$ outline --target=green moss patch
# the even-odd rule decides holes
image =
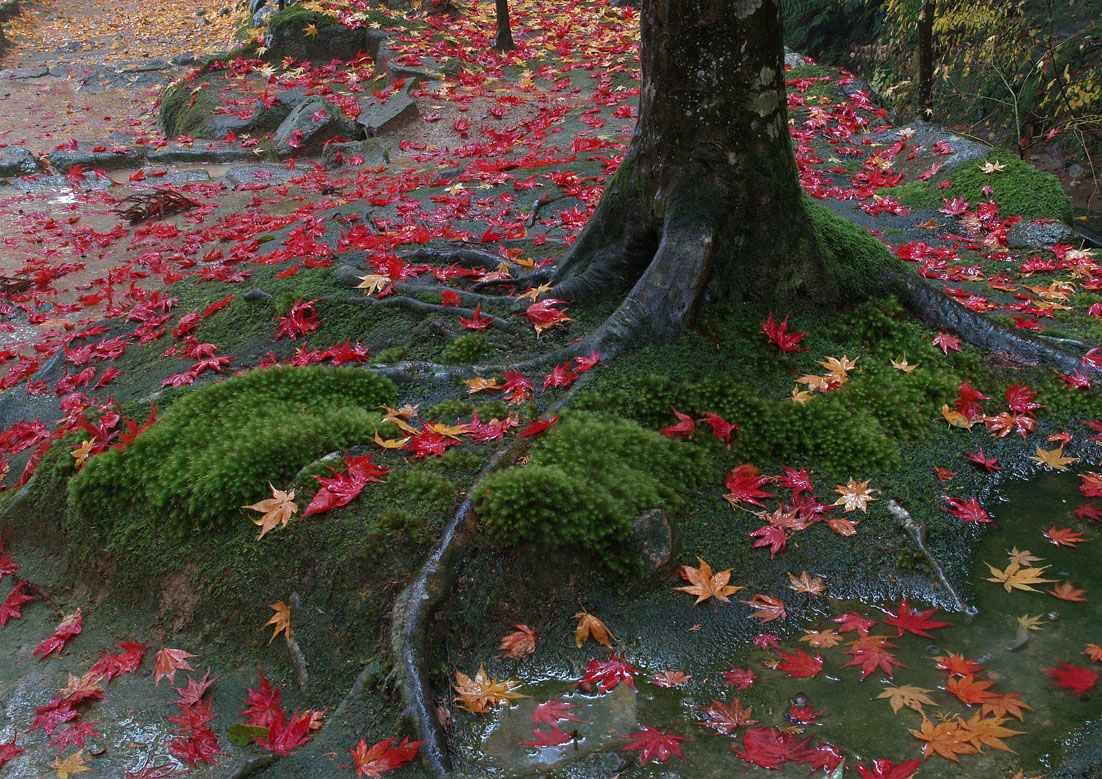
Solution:
[[[577,546],[589,549],[613,568],[622,565],[619,547],[628,534],[632,520],[649,508],[672,509],[681,504],[680,491],[701,484],[710,472],[705,454],[689,445],[662,436],[630,421],[596,413],[574,412],[564,416],[545,436],[532,445],[529,464],[493,473],[483,481],[473,495],[475,506],[493,537],[507,545],[533,543],[545,548]]]
[[[165,531],[179,535],[201,530],[221,528],[240,520],[238,508],[266,497],[269,483],[284,484],[301,468],[327,452],[369,440],[381,418],[373,408],[382,403],[394,403],[395,389],[390,381],[356,369],[314,366],[253,371],[215,384],[200,387],[174,403],[162,418],[124,449],[108,451],[90,460],[69,486],[70,500],[81,517],[111,523],[121,505],[159,513]]]
[[[942,207],[944,199],[962,198],[972,204],[994,200],[998,205],[999,213],[1005,216],[1017,215],[1028,221],[1039,219],[1055,219],[1070,225],[1075,215],[1071,202],[1056,176],[1038,170],[1018,159],[1014,153],[1006,150],[993,150],[986,158],[992,162],[997,161],[1006,167],[1000,173],[984,174],[975,160],[960,163],[934,177],[928,182],[914,182],[886,192],[899,198],[904,204],[919,208],[936,209]],[[952,185],[946,190],[937,189],[937,183],[948,179]],[[989,185],[992,195],[986,195],[981,191]]]
[[[805,204],[828,271],[837,286],[841,299],[849,301],[859,301],[885,292],[881,277],[883,272],[901,265],[882,242],[857,225],[833,214],[825,207],[811,201],[805,197]]]

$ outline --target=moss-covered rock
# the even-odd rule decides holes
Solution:
[[[670,510],[681,504],[680,491],[701,484],[710,471],[703,451],[652,432],[631,421],[596,413],[573,412],[565,415],[548,433],[531,447],[529,464],[500,471],[487,477],[473,494],[474,505],[497,541],[506,545],[533,543],[549,548],[578,547],[590,550],[614,568],[623,564],[622,548],[633,520],[644,511],[656,508]]]
[[[824,207],[805,198],[805,204],[828,271],[835,284],[842,299],[848,301],[860,301],[885,292],[882,276],[884,271],[899,267],[900,263],[882,243],[859,226],[837,216]]]
[[[328,452],[370,440],[381,417],[374,407],[395,401],[395,388],[390,381],[354,368],[309,367],[256,370],[215,384],[199,387],[173,404],[165,415],[124,449],[111,449],[89,460],[69,485],[69,499],[82,520],[112,524],[122,507],[158,513],[166,532],[178,534],[221,528],[240,519],[239,508],[268,496],[269,483],[282,484],[293,478],[300,468]]]
[[[326,61],[334,59],[350,60],[367,50],[367,40],[364,28],[354,29],[341,24],[334,16],[307,9],[297,5],[289,5],[286,9],[272,16],[268,24],[267,48],[269,57],[276,60],[289,57],[301,60],[315,60]]]
[[[1019,160],[1014,153],[1006,150],[994,150],[986,156],[988,161],[1001,163],[1006,168],[999,173],[985,174],[975,160],[964,161],[940,173],[927,182],[915,181],[896,189],[886,190],[886,194],[897,195],[904,204],[914,207],[933,209],[942,207],[944,198],[962,198],[972,204],[994,200],[1002,216],[1019,216],[1028,221],[1040,219],[1054,219],[1069,225],[1073,224],[1074,212],[1070,199],[1055,176],[1039,170]],[[948,179],[952,184],[945,190],[937,189],[937,183]],[[982,190],[990,186],[993,194],[985,195]]]

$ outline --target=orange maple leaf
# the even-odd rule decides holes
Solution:
[[[787,616],[784,602],[774,597],[762,594],[755,594],[750,601],[741,601],[753,608],[757,611],[750,617],[761,619],[763,623],[779,619],[786,619]]]
[[[244,508],[260,512],[264,514],[258,519],[253,519],[254,523],[261,527],[260,539],[275,526],[285,527],[292,516],[298,512],[298,506],[293,501],[295,494],[294,488],[288,492],[281,491],[269,484],[272,491],[273,497],[242,508]]]
[[[516,631],[507,635],[503,638],[499,648],[506,652],[506,656],[512,659],[517,659],[533,654],[535,650],[536,638],[536,633],[526,625],[519,624],[514,626]]]
[[[712,597],[724,602],[729,602],[728,595],[738,592],[743,587],[728,584],[731,574],[731,569],[713,574],[712,570],[708,563],[698,556],[699,569],[688,566],[682,566],[680,574],[685,580],[690,581],[689,585],[673,588],[697,596],[694,606]]]
[[[286,640],[290,643],[290,636],[291,618],[290,607],[281,601],[269,605],[276,612],[264,626],[273,625],[273,633],[269,641],[269,645],[280,632],[283,632]]]
[[[193,671],[192,667],[187,663],[187,659],[197,656],[180,649],[162,648],[155,656],[154,674],[155,686],[159,684],[160,679],[167,677],[171,685],[174,681],[174,675],[177,670]]]
[[[615,639],[604,623],[598,618],[584,611],[573,615],[579,621],[576,627],[575,634],[576,645],[580,647],[591,638],[595,641],[606,646],[611,646],[610,641]]]

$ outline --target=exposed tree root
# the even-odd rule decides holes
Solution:
[[[520,290],[526,290],[530,287],[550,282],[553,278],[554,272],[548,268],[540,268],[522,276],[482,281],[472,284],[472,290],[477,291],[498,287]]]
[[[1078,357],[1062,350],[1017,333],[971,310],[928,284],[917,275],[894,271],[886,276],[886,281],[907,309],[933,327],[951,332],[971,344],[990,352],[1005,354],[1014,362],[1029,366],[1056,369],[1069,374],[1079,371],[1095,371]]]
[[[462,303],[470,309],[479,304],[486,305],[508,303],[508,296],[484,294],[449,286],[445,289],[450,289],[458,295]],[[406,281],[395,281],[393,285],[396,291],[407,296],[413,296],[424,293],[439,294],[446,288],[434,283],[430,284]]]
[[[227,775],[227,779],[244,779],[253,776],[277,762],[283,756],[273,753],[249,758],[237,764],[232,772]]]
[[[437,719],[426,666],[428,658],[427,634],[430,620],[451,593],[461,553],[475,535],[469,521],[474,517],[472,500],[467,496],[446,524],[421,567],[395,601],[392,609],[390,634],[395,678],[402,698],[404,715],[416,734],[416,738],[425,742],[420,751],[423,766],[430,776],[444,777],[450,769],[445,732]],[[468,496],[490,474],[519,457],[528,446],[530,439],[518,437],[494,454],[475,479],[468,491]],[[563,406],[586,376],[582,376],[561,400],[551,406],[546,413],[553,414]]]
[[[496,270],[504,263],[508,265],[516,265],[512,261],[505,257],[479,249],[469,247],[449,249],[439,249],[428,247],[423,247],[401,254],[402,259],[415,258],[432,261],[447,265],[454,265],[485,270]]]
[[[415,313],[446,313],[463,315],[470,318],[475,316],[475,310],[471,309],[424,302],[416,299],[400,295],[394,295],[381,298],[371,296],[357,297],[331,297],[325,299],[331,301],[359,305],[375,305],[400,308]],[[490,319],[496,327],[511,333],[520,332],[515,324],[500,317],[480,311],[480,316]]]
[[[544,207],[560,200],[565,199],[570,196],[563,194],[554,195],[544,194],[534,202],[530,212],[524,222],[525,226],[530,228],[534,225],[540,210]]]

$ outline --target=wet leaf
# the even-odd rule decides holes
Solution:
[[[671,733],[665,733],[649,726],[644,725],[642,730],[629,734],[616,736],[620,738],[632,739],[631,743],[620,748],[621,751],[639,751],[639,766],[651,762],[663,763],[674,754],[685,760],[679,743],[688,739]]]
[[[712,570],[708,563],[698,556],[699,569],[685,565],[680,570],[680,575],[691,584],[674,589],[697,596],[694,606],[713,597],[724,602],[729,602],[728,595],[741,591],[742,587],[728,584],[731,574],[731,569],[713,574]]]
[[[876,699],[887,699],[894,713],[898,714],[901,709],[905,707],[924,714],[922,706],[927,705],[937,708],[937,704],[927,696],[932,690],[909,685],[890,686],[878,695]]]
[[[500,680],[494,679],[487,674],[481,665],[474,677],[470,677],[459,671],[455,671],[455,681],[453,688],[457,694],[456,701],[459,707],[474,713],[484,714],[494,707],[508,705],[515,699],[528,697],[514,691],[521,683],[510,679]]]
[[[261,512],[262,516],[258,519],[253,520],[261,529],[260,538],[277,526],[285,527],[292,516],[298,512],[298,506],[294,501],[295,493],[294,489],[287,492],[280,490],[269,484],[273,497],[242,508]]]
[[[605,646],[611,646],[610,641],[615,639],[605,624],[595,616],[583,611],[574,615],[574,619],[579,619],[575,632],[576,647],[581,647],[587,640],[591,639]]]
[[[535,632],[527,626],[518,624],[513,626],[517,629],[503,638],[499,649],[506,652],[506,656],[512,659],[517,659],[531,655],[535,652],[536,636]]]
[[[713,698],[710,707],[700,707],[708,717],[707,721],[694,723],[699,725],[712,728],[723,734],[728,734],[740,727],[746,727],[757,723],[757,720],[750,719],[752,712],[752,707],[744,707],[736,697],[731,704],[726,704]]]

